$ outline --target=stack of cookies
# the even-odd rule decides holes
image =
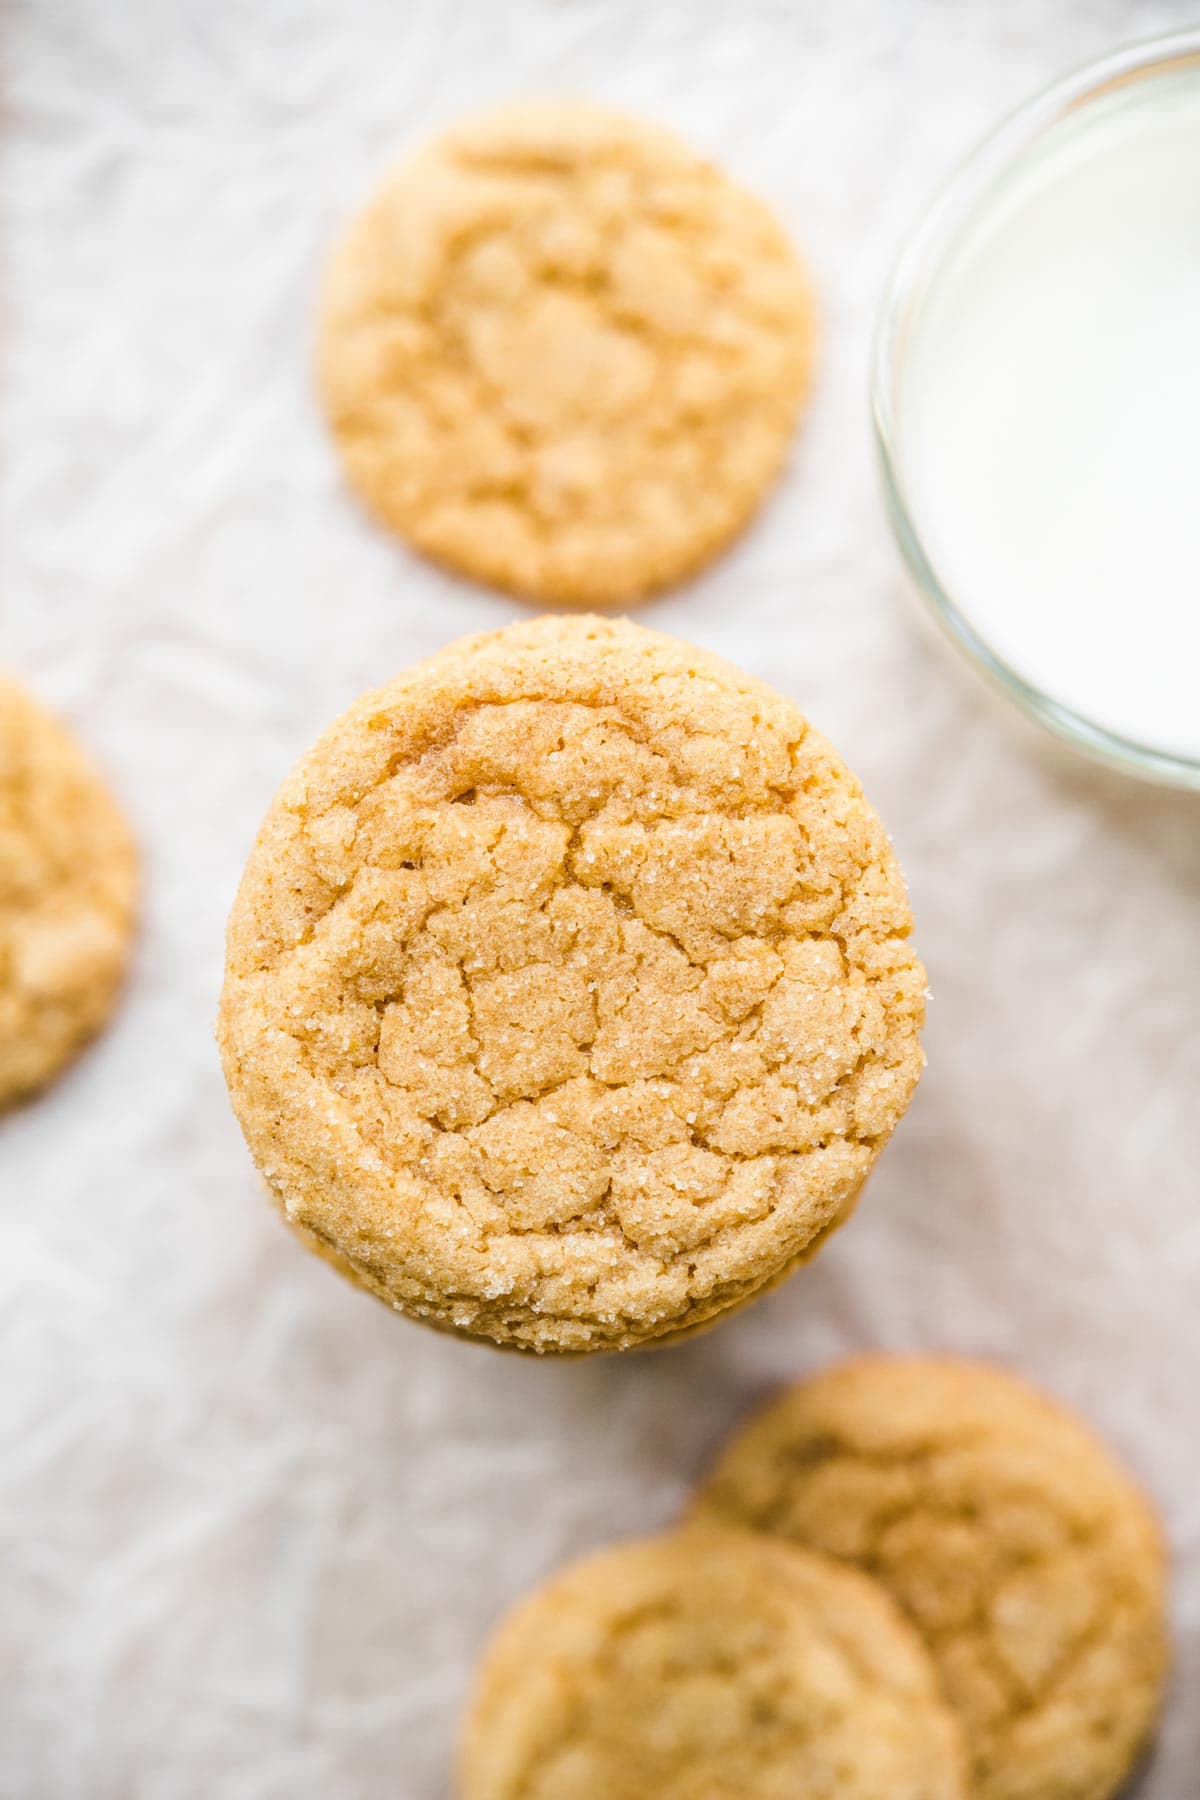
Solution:
[[[253,849],[231,917],[219,1040],[233,1104],[272,1195],[306,1242],[393,1306],[442,1329],[541,1354],[625,1349],[700,1328],[772,1286],[812,1254],[847,1215],[918,1081],[925,985],[900,872],[881,824],[840,759],[791,703],[714,657],[645,629],[586,616],[547,618],[460,643],[358,701],[302,760],[276,798]]]
[[[801,1800],[1112,1800],[1143,1749],[1160,1703],[1166,1662],[1163,1553],[1157,1526],[1141,1494],[1100,1443],[1072,1416],[999,1370],[952,1360],[878,1357],[835,1367],[785,1394],[733,1441],[698,1494],[681,1531],[600,1554],[555,1578],[504,1622],[485,1658],[462,1741],[462,1800],[692,1800],[692,1796]]]

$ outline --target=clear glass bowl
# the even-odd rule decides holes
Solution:
[[[871,391],[873,422],[888,509],[898,543],[918,590],[941,628],[991,682],[1037,722],[1091,757],[1143,778],[1200,790],[1200,760],[1127,739],[1064,705],[1051,694],[1031,684],[986,641],[940,581],[927,553],[907,490],[900,413],[905,360],[914,325],[943,261],[1004,190],[1012,165],[1060,121],[1121,85],[1145,81],[1200,61],[1199,29],[1164,36],[1119,50],[1057,82],[1014,113],[967,157],[944,187],[908,241],[889,282],[877,324],[872,356]]]

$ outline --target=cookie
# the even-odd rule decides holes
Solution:
[[[745,526],[781,468],[810,379],[815,319],[808,283],[781,228],[768,210],[666,131],[583,102],[520,104],[465,121],[402,163],[351,230],[332,263],[319,330],[319,383],[334,435],[352,483],[376,514],[424,553],[462,573],[547,604],[625,602],[697,570]]]
[[[951,1700],[965,1725],[977,1800],[1104,1800],[1118,1791],[1147,1738],[1160,1702],[1167,1659],[1163,1552],[1155,1520],[1135,1485],[1080,1422],[1010,1376],[988,1367],[936,1358],[881,1357],[841,1365],[787,1392],[732,1443],[699,1499],[695,1518],[750,1527],[852,1562],[887,1586],[929,1643]]]
[[[49,1081],[96,1033],[109,1016],[128,961],[134,919],[136,865],[130,833],[116,803],[72,736],[16,683],[0,675],[0,1108],[24,1097]]]
[[[460,1800],[788,1800],[964,1800],[961,1742],[925,1650],[880,1588],[834,1562],[739,1534],[695,1532],[629,1544],[577,1564],[523,1603],[502,1625],[484,1660],[462,1738]]]
[[[585,617],[543,619],[458,643],[358,701],[301,762],[270,808],[232,910],[219,1034],[232,1100],[257,1163],[294,1223],[394,1306],[445,1328],[540,1352],[621,1348],[697,1326],[775,1281],[847,1215],[878,1152],[905,1108],[920,1070],[924,975],[908,941],[910,919],[901,874],[882,827],[843,765],[792,704],[714,657],[638,626]]]

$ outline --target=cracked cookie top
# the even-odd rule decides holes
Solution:
[[[16,683],[0,675],[0,1108],[45,1084],[84,1046],[108,1017],[127,964],[134,920],[137,863],[129,830],[110,793],[71,734]]]
[[[614,1349],[694,1326],[777,1279],[840,1221],[908,1101],[919,1072],[924,975],[908,943],[909,913],[898,866],[878,819],[839,759],[789,702],[714,657],[633,625],[584,617],[544,619],[458,643],[356,703],[326,734],[277,795],[251,856],[231,918],[220,1034],[230,1092],[255,1158],[294,1224],[368,1286],[406,1311],[453,1330],[538,1350]]]
[[[352,228],[331,265],[320,323],[319,380],[327,412],[350,478],[377,514],[424,552],[460,571],[551,604],[619,603],[679,578],[706,562],[748,521],[783,462],[810,374],[814,326],[808,283],[771,212],[667,132],[584,103],[542,102],[512,106],[462,123],[404,162]]]
[[[1163,1551],[1154,1518],[1134,1485],[1081,1422],[1000,1370],[946,1359],[883,1357],[847,1363],[787,1392],[731,1444],[699,1498],[695,1518],[745,1526],[848,1560],[885,1584],[928,1642],[966,1734],[978,1800],[1106,1800],[1121,1787],[1147,1736],[1161,1698],[1166,1660]]]
[[[460,1768],[464,1800],[747,1800],[964,1800],[961,1743],[925,1650],[880,1588],[832,1561],[739,1534],[694,1532],[629,1544],[574,1565],[522,1604],[502,1625],[484,1659],[464,1732]]]

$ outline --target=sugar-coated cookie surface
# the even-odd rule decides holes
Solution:
[[[386,1300],[431,1323],[526,1350],[619,1349],[696,1326],[776,1281],[847,1215],[875,1158],[906,1106],[920,1071],[924,974],[908,942],[910,919],[902,878],[881,824],[843,764],[791,703],[713,656],[624,622],[551,617],[458,643],[357,702],[302,760],[273,803],[248,864],[230,922],[219,1033],[230,1092],[254,1157],[295,1226]]]
[[[1081,1422],[1010,1376],[990,1367],[938,1358],[878,1357],[841,1365],[789,1391],[733,1441],[698,1500],[696,1519],[737,1524],[847,1560],[885,1584],[929,1643],[950,1699],[964,1724],[978,1800],[1107,1800],[1121,1788],[1147,1737],[1161,1700],[1167,1659],[1164,1554],[1154,1517],[1134,1484]]]
[[[834,1562],[739,1534],[701,1532],[632,1543],[584,1561],[553,1579],[504,1621],[485,1657],[464,1732],[460,1768],[463,1800],[754,1800],[965,1800],[961,1743],[927,1654],[882,1590]]]
[[[134,922],[137,862],[129,830],[113,798],[71,734],[14,681],[0,675],[0,1108],[43,1086],[94,1036],[109,1015],[126,968]]]
[[[619,603],[683,576],[707,561],[747,522],[781,467],[810,377],[814,326],[808,283],[784,234],[768,210],[668,132],[581,101],[517,104],[464,121],[402,163],[352,228],[333,260],[320,325],[319,378],[326,409],[351,481],[378,515],[422,551],[469,575],[552,604]]]

